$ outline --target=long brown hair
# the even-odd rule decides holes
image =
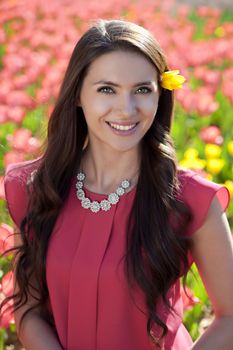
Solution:
[[[31,292],[29,280],[33,274],[39,283],[38,288],[39,297],[37,301],[42,310],[46,310],[46,304],[48,300],[48,290],[45,276],[47,247],[53,228],[62,206],[68,194],[72,179],[80,165],[82,153],[87,135],[87,127],[83,111],[77,104],[83,81],[92,62],[101,55],[116,50],[128,50],[142,54],[153,64],[159,75],[168,69],[164,53],[152,34],[145,29],[133,23],[117,20],[100,20],[95,24],[83,35],[74,48],[56,103],[48,124],[48,133],[43,154],[38,161],[36,174],[30,184],[28,193],[29,199],[29,204],[27,213],[20,225],[20,232],[23,242],[22,246],[16,248],[18,257],[15,275],[19,290],[14,296],[14,306],[16,310],[27,302],[27,294]],[[135,281],[145,294],[148,313],[147,332],[150,338],[159,345],[151,331],[153,323],[162,328],[161,340],[166,334],[168,329],[165,323],[156,312],[158,301],[161,297],[171,312],[172,308],[166,296],[169,289],[188,268],[187,252],[189,247],[189,242],[182,234],[190,218],[189,209],[176,199],[179,187],[176,157],[170,134],[174,103],[173,92],[160,88],[160,96],[157,112],[152,125],[142,140],[142,157],[135,199],[129,220],[129,228],[134,219],[133,228],[128,230],[126,242],[125,269],[130,287]],[[176,229],[172,228],[169,222],[171,214],[176,218]],[[33,235],[29,235],[32,229]]]

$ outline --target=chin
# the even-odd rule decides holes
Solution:
[[[139,143],[135,143],[137,144],[125,145],[111,145],[111,147],[114,151],[119,152],[125,152],[132,151],[133,149],[137,150],[139,147]]]

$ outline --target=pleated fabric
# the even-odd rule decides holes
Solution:
[[[63,206],[56,223],[49,243],[46,264],[46,275],[49,292],[49,301],[59,339],[64,350],[147,350],[156,349],[147,336],[146,325],[148,317],[146,309],[145,296],[139,288],[129,289],[124,271],[124,256],[126,252],[126,238],[129,213],[132,207],[136,192],[136,187],[121,197],[119,202],[106,212],[102,211],[95,213],[81,207],[81,202],[76,198],[75,177],[71,184],[69,194]],[[204,179],[192,171],[179,169],[179,174],[181,185],[179,199],[187,203],[193,212],[193,220],[184,234],[191,235],[203,224],[212,200],[216,195],[224,211],[229,203],[229,193],[226,187]],[[161,300],[157,310],[158,314],[166,323],[169,330],[163,344],[165,350],[183,350],[191,346],[192,340],[182,322],[183,312],[183,304],[180,291],[179,279],[169,290],[167,296],[175,310],[174,314],[168,312]],[[27,172],[20,170],[14,165],[7,168],[4,182],[7,203],[10,214],[17,227],[25,214],[27,206],[27,196],[24,186]],[[85,189],[86,196],[92,200],[100,201],[107,196],[98,194]],[[152,329],[156,335],[158,331],[156,326]]]

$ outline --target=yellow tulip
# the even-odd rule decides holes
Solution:
[[[190,168],[190,163],[191,165],[190,160],[186,159],[183,159],[179,161],[179,166],[183,167],[184,168]]]
[[[227,187],[230,193],[230,196],[233,197],[233,181],[229,180],[228,180],[226,181],[225,181],[224,185]]]
[[[195,148],[191,148],[191,147],[187,149],[184,154],[184,158],[187,159],[193,159],[197,158],[199,154],[197,150]]]
[[[221,159],[212,158],[207,160],[207,165],[206,165],[208,172],[209,172],[214,175],[216,175],[220,173],[225,163],[226,162],[222,159]]]
[[[161,86],[164,88],[169,90],[178,89],[182,88],[182,84],[184,83],[186,79],[181,75],[179,75],[179,70],[173,70],[171,71],[167,71],[162,73],[161,76]]]
[[[205,152],[206,158],[210,159],[213,158],[219,158],[221,154],[222,150],[220,146],[213,144],[206,144],[205,148]]]
[[[227,146],[229,154],[232,156],[233,156],[233,140],[229,142]]]
[[[190,159],[192,158],[188,159],[184,158],[179,163],[180,166],[185,168],[192,169],[200,170],[204,168],[206,165],[206,161],[201,159],[196,158]]]

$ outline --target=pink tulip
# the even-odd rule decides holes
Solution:
[[[25,154],[23,152],[11,151],[9,152],[7,152],[4,156],[4,168],[6,168],[9,164],[14,163],[21,162],[25,160]]]
[[[12,88],[12,83],[6,80],[7,78],[2,75],[1,75],[0,79],[1,79],[0,98],[0,102],[1,104],[5,104],[6,102],[7,96],[10,92]]]
[[[197,9],[197,13],[199,17],[205,17],[209,16],[209,7],[207,6],[199,6]]]
[[[3,277],[2,280],[2,292],[3,292],[5,296],[9,296],[12,295],[13,291],[13,275],[12,271],[7,272]]]
[[[60,85],[61,81],[61,73],[56,69],[54,69],[48,68],[46,72],[45,73],[45,77],[42,84],[43,87],[47,87],[50,88],[54,86]]]
[[[222,87],[222,91],[225,96],[229,98],[233,105],[233,81],[227,80],[223,82]]]
[[[9,107],[19,107],[17,106],[25,107],[29,109],[33,109],[31,108],[35,107],[35,103],[31,97],[24,91],[16,90],[12,91],[6,97],[6,103],[7,103]]]
[[[74,40],[72,40],[73,42],[64,43],[63,45],[63,49],[62,51],[57,49],[57,50],[55,49],[56,58],[59,60],[63,60],[64,61],[63,63],[65,70],[66,68],[68,63],[69,57],[70,57],[74,47],[79,37],[76,32],[76,34]],[[58,64],[59,66],[59,63]]]
[[[186,5],[179,5],[179,7],[177,9],[177,15],[185,18],[189,15],[190,11],[190,6]]]
[[[214,18],[210,18],[205,25],[204,30],[205,35],[212,35],[218,25],[218,21]]]
[[[215,7],[209,7],[210,9],[210,14],[211,16],[219,19],[219,18],[221,15],[221,10],[219,8]]]
[[[205,75],[206,67],[204,66],[196,66],[198,67],[194,67],[194,72],[193,70],[194,75],[197,79],[202,80],[204,75]]]
[[[41,73],[41,68],[39,66],[33,65],[27,70],[27,75],[29,83],[32,84],[36,82],[40,73]]]
[[[2,254],[7,250],[13,247],[14,243],[14,239],[13,234],[14,231],[12,227],[6,224],[2,223],[1,225],[0,223],[0,254]]]
[[[4,328],[6,329],[12,324],[16,321],[14,321],[13,306],[13,300],[11,299],[3,308],[0,318],[0,328]],[[4,298],[5,300],[5,296],[3,295],[1,296],[0,297],[0,303]],[[9,306],[9,310],[8,308]]]
[[[48,109],[48,113],[47,111],[48,117],[49,118],[50,118],[52,111],[53,113],[54,108],[54,104],[49,104]]]
[[[223,24],[223,27],[226,34],[227,36],[227,34],[232,35],[233,33],[233,23],[231,22],[227,22]]]
[[[52,33],[54,32],[56,28],[55,28],[54,24],[54,20],[47,18],[46,18],[42,21],[41,26],[41,30]]]
[[[26,146],[25,151],[27,153],[31,153],[35,155],[38,153],[39,153],[41,145],[41,141],[39,140],[35,137],[30,137]]]
[[[11,27],[14,31],[18,31],[17,32],[22,30],[23,26],[23,23],[21,22],[15,22],[11,23]]]
[[[220,128],[216,126],[212,125],[201,129],[199,134],[201,139],[206,143],[210,143],[220,145],[223,143],[223,137],[222,137]]]
[[[15,73],[22,70],[22,69],[26,67],[26,60],[21,57],[17,54],[7,54],[3,56],[3,64],[6,69],[13,73]]]
[[[26,129],[16,129],[12,137],[11,143],[14,149],[20,151],[25,151],[26,146],[27,148],[28,141],[31,136],[32,132],[30,130]]]
[[[223,79],[224,81],[229,80],[233,80],[233,67],[228,67],[230,68],[226,68],[223,73]]]
[[[195,110],[196,104],[196,98],[194,94],[193,93],[189,93],[186,97],[187,98],[179,99],[184,109],[189,112],[193,112]]]
[[[188,86],[185,86],[181,89],[176,91],[176,97],[177,99],[181,104],[184,109],[189,112],[193,112],[195,110],[196,106],[196,95],[193,91],[192,92]]]
[[[8,108],[8,119],[18,124],[21,124],[26,114],[25,109],[19,106],[17,107]]]
[[[58,85],[54,85],[51,90],[52,91],[52,95],[56,98],[58,95],[60,88],[60,84]]]
[[[35,48],[43,43],[45,39],[46,35],[43,33],[39,31],[38,31],[36,32],[35,32],[33,36],[31,36],[29,40],[30,42],[30,47]]]
[[[204,83],[214,85],[212,84],[217,85],[220,81],[221,76],[221,72],[208,69],[204,66],[199,66],[201,67],[195,67],[194,71],[194,75],[199,79],[204,81]]]
[[[211,114],[217,110],[219,106],[219,104],[218,102],[214,100],[213,96],[207,94],[205,95],[199,95],[199,97],[197,101],[197,112],[198,112],[200,116],[207,116]]]
[[[230,41],[224,38],[216,40],[215,39],[214,52],[213,50],[214,55],[220,58],[225,60],[228,56],[231,50],[232,45],[231,45]]]
[[[35,154],[39,151],[41,144],[41,143],[36,137],[32,137],[31,134],[32,134],[30,130],[21,128],[16,130],[13,135],[9,135],[7,139],[15,150],[20,152],[31,153]]]
[[[0,29],[0,43],[3,44],[5,42],[6,38],[6,36],[4,31],[1,27]]]
[[[207,17],[211,16],[209,17],[219,18],[220,14],[221,16],[221,11],[217,8],[212,8],[209,6],[199,6],[197,9],[197,13],[199,17]]]
[[[29,79],[27,75],[25,74],[21,74],[23,75],[16,76],[14,77],[13,82],[15,89],[24,89],[28,84],[29,86]]]
[[[48,102],[51,97],[51,93],[48,88],[42,88],[36,91],[36,97],[35,97],[38,104],[43,104]]]
[[[0,124],[2,124],[7,121],[8,115],[8,107],[5,105],[0,105]]]
[[[5,195],[4,182],[4,176],[0,176],[0,199],[5,199]]]
[[[29,57],[29,65],[32,66],[36,66],[40,71],[40,72],[49,65],[49,62],[51,58],[51,53],[47,51],[42,51],[38,52],[31,52],[30,56]]]

